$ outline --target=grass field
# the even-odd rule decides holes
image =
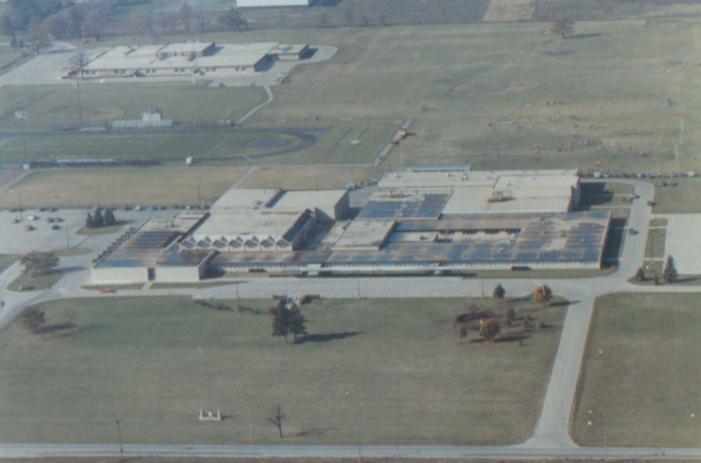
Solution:
[[[654,258],[665,258],[665,244],[666,230],[662,229],[652,229],[648,231],[645,252],[645,259]]]
[[[295,69],[291,84],[275,89],[276,100],[252,118],[259,122],[277,118],[290,120],[307,119],[315,113],[327,119],[349,118],[370,119],[414,117],[414,136],[405,140],[393,154],[395,165],[435,163],[471,163],[480,168],[485,160],[488,169],[535,167],[592,168],[595,160],[611,171],[685,171],[699,164],[694,158],[700,135],[694,130],[680,130],[680,119],[671,113],[688,113],[684,126],[692,128],[698,115],[693,110],[700,97],[692,91],[696,69],[683,63],[694,62],[700,51],[698,40],[701,29],[694,20],[613,21],[577,23],[578,38],[564,40],[548,32],[548,24],[534,23],[463,26],[373,28],[324,31],[266,31],[266,37],[293,42],[307,39],[314,33],[314,42],[339,46],[339,53],[331,62]],[[522,126],[498,124],[498,117],[510,118]],[[263,37],[261,31],[247,34],[252,40]],[[667,104],[666,98],[678,102],[674,107]],[[566,103],[562,105],[545,104],[555,101]],[[534,146],[542,147],[537,155]]]
[[[115,419],[120,419],[124,443],[248,444],[248,413],[251,413],[253,444],[356,444],[359,430],[364,444],[512,444],[529,438],[538,415],[560,335],[565,307],[541,308],[528,299],[513,303],[519,317],[528,312],[552,326],[542,330],[526,329],[520,342],[482,343],[473,331],[460,347],[449,319],[462,311],[463,301],[442,299],[319,301],[301,308],[308,321],[309,336],[296,346],[270,336],[270,316],[220,312],[194,305],[189,298],[104,298],[58,301],[41,305],[50,326],[62,324],[71,315],[80,328],[64,335],[59,331],[45,338],[29,336],[17,321],[0,334],[0,395],[14,399],[0,402],[0,438],[3,442],[67,442],[106,443],[115,441]],[[283,405],[285,439],[278,439],[276,429],[267,423],[270,409],[277,404]],[[197,415],[200,408],[220,408],[226,419],[219,423],[198,423]],[[272,304],[268,301],[243,301],[248,306],[267,308]],[[495,307],[494,299],[479,300],[480,305]],[[521,331],[518,320],[512,330]]]
[[[18,258],[18,256],[9,254],[0,254],[0,273],[4,272],[4,271],[16,262]]]
[[[44,290],[53,287],[63,275],[63,271],[57,270],[47,275],[39,276],[34,278],[29,275],[23,274],[18,277],[7,286],[7,290],[12,291],[21,291],[21,287],[27,288],[32,286],[32,291]]]
[[[701,193],[701,178],[681,178],[674,181],[679,185],[671,188],[655,188],[655,200],[656,204],[653,208],[653,212],[662,214],[673,213],[701,213],[701,205],[698,200]]]
[[[697,76],[696,58],[701,50],[701,26],[692,18],[579,22],[574,38],[564,39],[549,33],[547,23],[525,23],[420,27],[307,29],[254,31],[234,37],[225,33],[192,35],[187,37],[220,41],[280,41],[286,43],[317,43],[338,46],[339,52],[329,61],[295,68],[289,84],[274,88],[275,100],[247,121],[254,126],[296,125],[327,124],[334,129],[310,154],[297,153],[284,160],[267,160],[263,163],[307,164],[368,162],[391,135],[391,130],[378,127],[383,120],[390,124],[412,117],[411,135],[393,151],[388,162],[396,169],[409,164],[471,163],[477,168],[592,168],[597,160],[605,172],[683,172],[700,169],[696,154],[701,134],[694,130],[699,114],[694,110],[701,102],[693,84]],[[92,95],[103,86],[88,86],[84,98],[98,120],[115,109],[129,116],[146,104],[165,109],[165,117],[216,119],[260,101],[260,89],[212,89],[183,85],[154,90],[146,86],[107,86],[106,95]],[[45,124],[64,119],[74,122],[75,89],[37,88],[28,105],[30,123]],[[343,137],[347,129],[361,143],[349,146]],[[4,91],[6,104],[25,97],[11,94],[10,89]],[[123,90],[125,104],[115,103],[115,88]],[[498,118],[510,119],[514,124],[499,124]],[[160,149],[165,153],[171,145],[164,141]],[[16,130],[17,120],[7,123]]]
[[[367,166],[314,166],[310,167],[260,167],[244,180],[241,186],[247,188],[281,188],[289,190],[322,189],[339,189],[350,183],[358,183],[379,178],[384,172],[385,168],[374,168]]]
[[[83,124],[110,122],[116,120],[141,119],[141,108],[160,108],[163,112],[163,118],[181,121],[216,121],[226,119],[236,121],[254,107],[268,99],[265,92],[261,87],[229,88],[209,88],[203,85],[195,85],[179,82],[171,83],[107,84],[94,81],[88,81],[79,88]],[[0,108],[2,112],[2,130],[22,131],[23,120],[15,120],[15,110],[27,111],[26,131],[45,129],[58,124],[79,124],[81,114],[78,103],[78,88],[70,85],[49,86],[3,86],[0,90]]]
[[[62,248],[51,252],[57,257],[70,257],[81,256],[86,254],[90,254],[91,250],[87,248],[74,248],[66,249]]]
[[[574,438],[578,443],[588,446],[604,446],[604,427],[608,446],[663,447],[697,447],[701,437],[701,385],[701,340],[698,335],[701,325],[700,294],[616,294],[597,299],[595,317],[586,352],[584,380],[574,425]]]
[[[116,207],[126,204],[148,206],[152,205],[199,204],[200,198],[207,204],[211,204],[239,178],[247,169],[226,167],[212,168],[203,167],[187,168],[179,168],[60,170],[34,172],[12,187],[12,192],[0,193],[0,207],[16,206],[18,194],[22,192],[22,203],[26,208],[39,207],[76,208],[112,205]],[[119,219],[119,210],[115,214]]]

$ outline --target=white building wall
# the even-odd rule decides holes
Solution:
[[[99,285],[143,283],[148,282],[148,269],[144,267],[116,268],[102,268],[98,267],[91,270],[91,280],[92,284]]]
[[[200,272],[200,268],[196,266],[178,267],[171,267],[161,266],[156,268],[156,281],[159,282],[172,283],[197,282],[201,280]]]

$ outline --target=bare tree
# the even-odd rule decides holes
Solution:
[[[575,21],[567,16],[560,14],[553,19],[551,23],[550,30],[552,33],[561,34],[563,39],[568,37],[565,35],[574,31],[574,27]]]
[[[488,320],[483,320],[480,326],[479,335],[489,341],[493,341],[500,332],[499,319],[486,319]]]
[[[279,436],[281,438],[283,438],[283,430],[282,426],[285,415],[282,413],[282,409],[281,405],[276,405],[272,410],[270,418],[269,417],[268,422],[274,425],[278,428]]]
[[[169,31],[171,33],[175,33],[177,28],[177,17],[171,14],[164,14],[159,16],[159,24],[163,32]]]
[[[342,14],[345,21],[345,23],[348,27],[352,27],[353,25],[353,13],[350,6],[346,6],[340,10]]]
[[[81,49],[70,58],[70,63],[72,67],[78,71],[82,79],[84,79],[84,68],[88,61],[86,53]]]
[[[207,32],[209,24],[209,20],[205,14],[202,10],[199,10],[197,14],[196,19],[199,30],[200,33],[204,33]]]
[[[190,33],[190,24],[194,13],[192,8],[188,2],[184,2],[178,9],[178,17],[182,23],[185,28],[186,32]]]
[[[66,38],[70,36],[70,25],[68,20],[64,14],[58,13],[50,16],[45,19],[43,23],[46,28],[46,31],[55,38],[58,39]]]
[[[28,36],[29,44],[34,51],[38,54],[48,43],[47,37],[47,33],[44,25],[38,20],[32,20],[29,30]]]
[[[324,12],[323,12],[318,16],[319,20],[319,27],[324,28],[326,28],[328,25],[328,17],[326,13]]]
[[[456,331],[457,331],[458,337],[458,344],[462,346],[462,339],[468,336],[468,328],[464,326],[459,326]]]
[[[534,300],[543,304],[543,307],[546,307],[553,298],[553,293],[550,287],[544,284],[536,288],[534,292]]]

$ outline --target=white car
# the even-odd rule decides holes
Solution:
[[[138,205],[134,207],[134,211],[140,211],[142,210],[142,206]]]

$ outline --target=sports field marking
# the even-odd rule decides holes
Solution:
[[[227,134],[223,139],[209,150],[206,154],[208,156],[214,151],[220,147],[220,146],[226,142],[227,142],[231,135],[232,134]]]

